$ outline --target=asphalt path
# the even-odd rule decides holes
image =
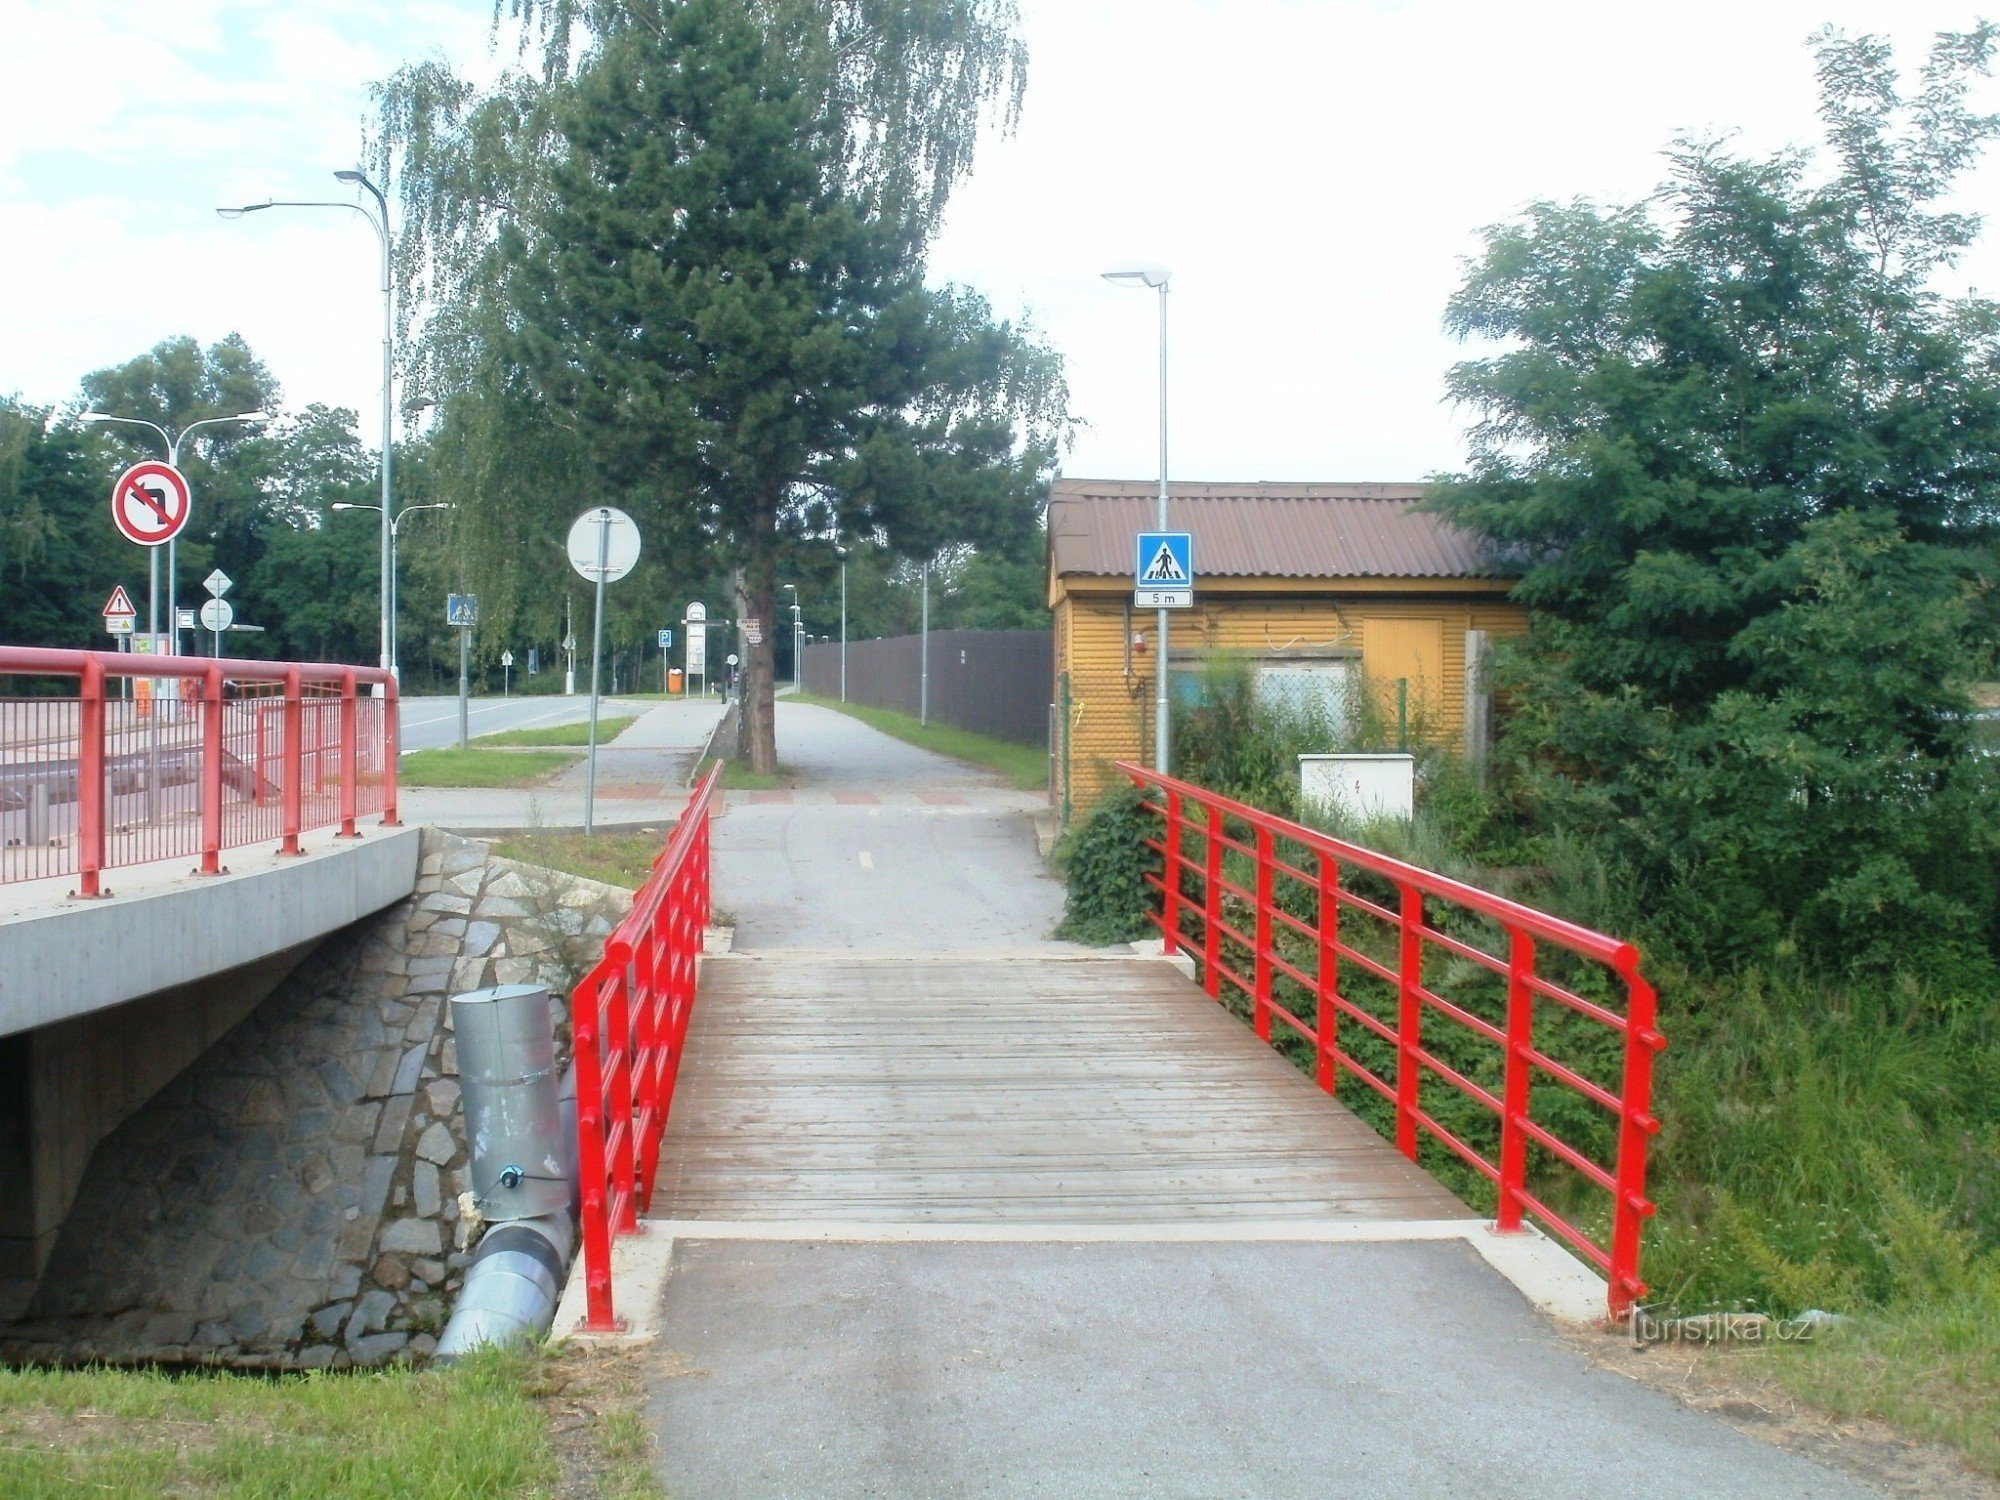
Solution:
[[[470,700],[468,715],[470,735],[477,736],[511,730],[586,722],[591,701],[586,693],[573,696],[476,697]],[[450,747],[457,743],[458,699],[454,696],[416,696],[401,699],[401,751],[406,754],[418,750]],[[600,716],[627,715],[640,711],[640,705],[606,697]]]

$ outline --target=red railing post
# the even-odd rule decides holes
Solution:
[[[199,684],[202,696],[201,829],[202,846],[199,873],[210,876],[221,873],[220,856],[223,834],[224,784],[223,779],[224,709],[223,673],[219,663],[211,663]]]
[[[583,1233],[587,1300],[586,1328],[604,1333],[621,1328],[613,1306],[606,1142],[605,1095],[602,1061],[601,1012],[598,971],[592,971],[577,985],[572,996],[573,1052],[577,1083],[581,1217]]]
[[[101,874],[106,858],[106,749],[105,672],[101,663],[93,659],[86,661],[80,674],[79,697],[78,795],[79,897],[101,897]]]
[[[1421,1044],[1421,1020],[1423,896],[1415,886],[1399,883],[1400,905],[1398,983],[1398,1054],[1396,1088],[1397,1148],[1412,1161],[1418,1154],[1418,1115],[1421,1093],[1421,1063],[1417,1054]]]
[[[1329,1095],[1338,1093],[1338,1065],[1339,929],[1339,864],[1330,853],[1321,850],[1318,856],[1318,915],[1317,1012],[1316,1016],[1317,1082]]]
[[[1253,1015],[1255,1031],[1260,1040],[1270,1042],[1272,1034],[1272,954],[1275,937],[1272,910],[1274,897],[1272,864],[1274,855],[1273,836],[1268,826],[1260,823],[1256,830],[1255,916],[1254,929],[1255,938]]]
[[[1523,1213],[1522,1195],[1526,1185],[1527,1134],[1521,1126],[1531,1118],[1532,1062],[1528,1054],[1533,1042],[1534,994],[1529,981],[1535,966],[1535,940],[1520,930],[1509,926],[1506,1029],[1507,1045],[1504,1067],[1496,1227],[1506,1233],[1521,1229]]]
[[[382,826],[395,827],[400,825],[398,791],[400,740],[400,713],[399,684],[393,676],[387,682],[382,703],[382,749],[383,805]]]
[[[287,667],[284,679],[282,791],[282,853],[292,855],[302,854],[300,839],[303,817],[303,791],[304,763],[303,746],[305,717],[302,673],[297,665]]]
[[[1615,1179],[1616,1189],[1610,1253],[1609,1308],[1612,1321],[1622,1321],[1647,1290],[1640,1276],[1640,1252],[1644,1221],[1653,1215],[1654,1206],[1645,1193],[1649,1140],[1660,1128],[1650,1109],[1655,1054],[1666,1044],[1655,1028],[1657,997],[1653,986],[1637,973],[1635,952],[1618,970],[1626,983],[1628,998],[1622,1101]]]
[[[341,675],[340,826],[338,837],[350,839],[359,837],[356,825],[358,795],[359,713],[356,672],[348,667]]]
[[[1210,998],[1221,1001],[1220,947],[1221,936],[1224,817],[1220,805],[1212,801],[1203,803],[1205,814],[1203,975],[1204,987]]]
[[[1163,844],[1165,851],[1162,870],[1162,925],[1163,955],[1172,958],[1179,950],[1179,928],[1183,809],[1181,792],[1169,788],[1165,793],[1165,826]]]

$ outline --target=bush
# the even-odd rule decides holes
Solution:
[[[1152,935],[1155,896],[1145,877],[1159,875],[1163,861],[1144,841],[1157,835],[1157,815],[1147,810],[1138,789],[1129,786],[1104,797],[1084,824],[1065,837],[1056,852],[1058,868],[1065,874],[1068,886],[1064,921],[1056,932],[1059,937],[1096,946],[1130,942]]]

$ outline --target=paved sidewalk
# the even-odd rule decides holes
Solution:
[[[1012,788],[993,773],[900,742],[832,709],[779,701],[776,722],[780,763],[800,779],[793,791],[731,792],[716,828],[717,906],[736,922],[736,946],[747,949],[918,948],[1081,951],[1050,938],[1063,910],[1063,887],[1048,874],[1038,854],[1032,815],[1046,804],[1041,795]]]
[[[685,782],[724,709],[721,701],[694,699],[655,704],[614,740],[599,748],[595,825],[602,827],[658,824],[675,818],[686,800]],[[587,769],[582,761],[541,787],[489,789],[413,788],[400,792],[403,821],[474,833],[534,828],[557,831],[583,827]]]

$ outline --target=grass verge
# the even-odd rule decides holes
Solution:
[[[537,1402],[542,1357],[518,1354],[477,1358],[452,1368],[270,1378],[224,1373],[183,1375],[115,1370],[0,1371],[0,1494],[19,1496],[211,1494],[246,1497],[494,1497],[553,1493],[560,1471],[545,1409]]]
[[[696,777],[697,782],[712,767],[719,764],[723,767],[722,785],[726,788],[745,791],[756,790],[782,790],[796,786],[797,775],[781,765],[775,774],[758,773],[741,759],[712,757],[702,762]]]
[[[670,831],[664,827],[655,833],[535,834],[495,842],[493,852],[501,857],[633,890],[643,884]]]
[[[513,788],[529,786],[578,762],[582,757],[559,750],[510,750],[470,747],[463,749],[453,748],[417,751],[402,758],[397,772],[400,787]]]
[[[811,704],[844,713],[888,735],[927,750],[998,771],[1020,790],[1039,790],[1047,787],[1049,755],[1042,749],[1003,741],[946,725],[920,723],[917,718],[894,711],[841,702],[836,699],[801,693],[787,696],[784,701]]]
[[[477,736],[476,747],[508,746],[587,747],[589,740],[589,724],[585,722],[505,731]],[[600,719],[598,727],[598,744],[605,745],[637,721],[638,714]]]

